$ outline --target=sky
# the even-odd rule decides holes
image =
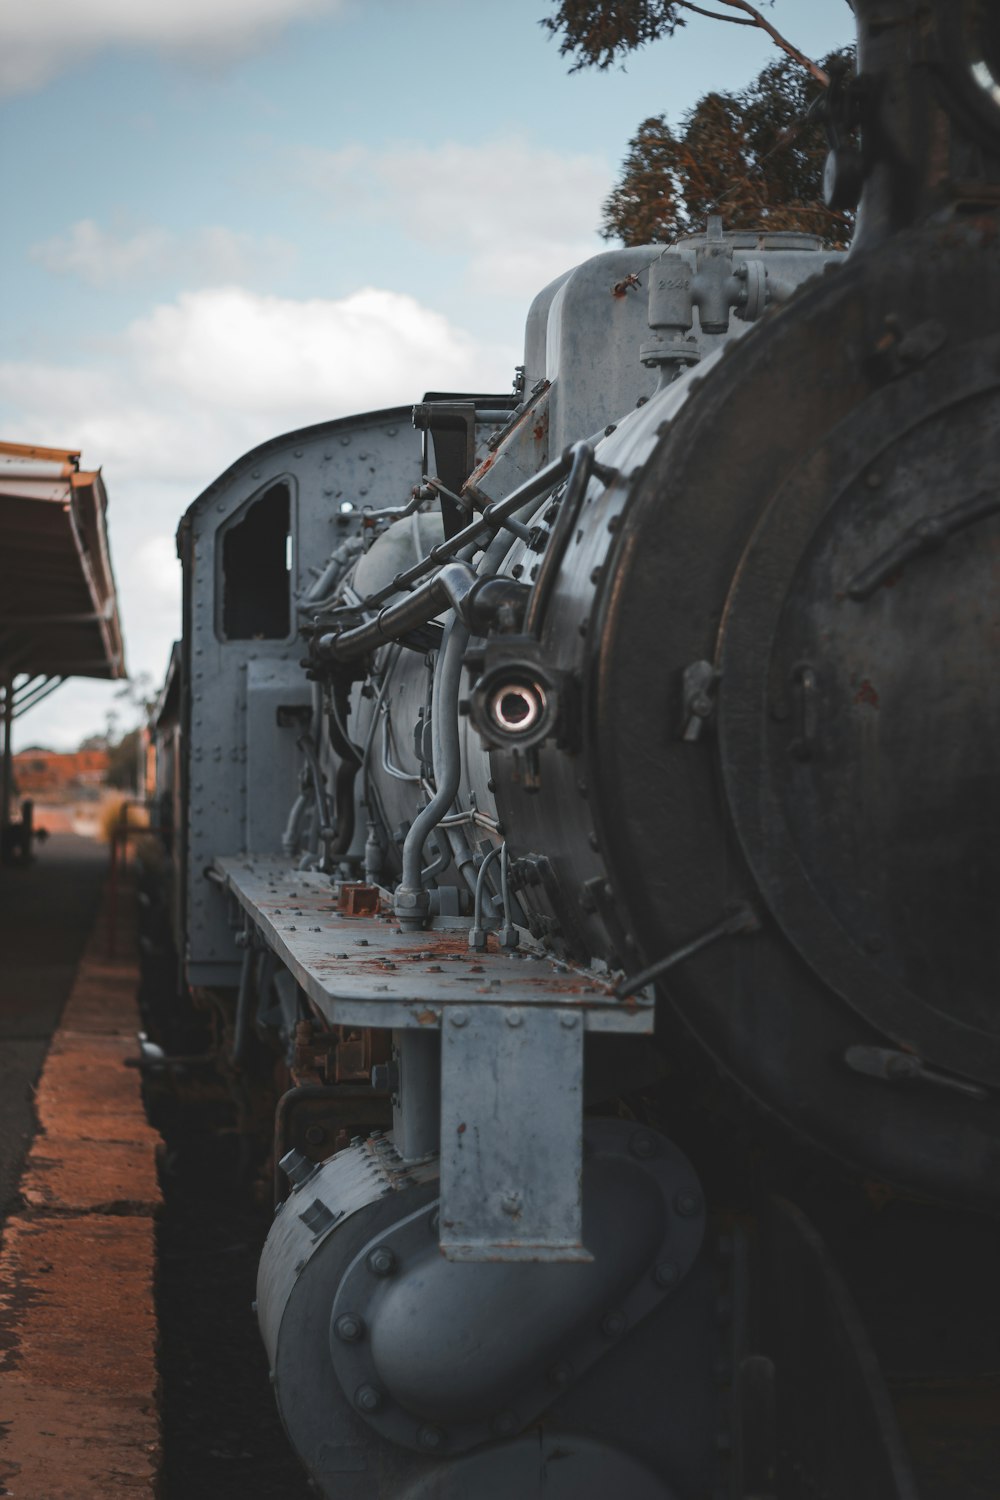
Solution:
[[[776,53],[764,33],[691,15],[687,28],[610,70],[572,73],[539,21],[556,7],[548,0],[106,0],[6,0],[0,18],[0,439],[82,450],[81,466],[103,470],[129,669],[140,690],[156,691],[179,626],[180,582],[173,537],[181,514],[215,476],[256,443],[308,423],[420,398],[425,389],[509,389],[530,300],[552,277],[609,246],[596,234],[602,207],[639,121],[664,112],[673,123],[706,91],[743,87]],[[114,716],[118,733],[137,718],[116,685],[76,680],[18,721],[15,741],[70,749]],[[777,0],[765,14],[806,53],[816,58],[854,38],[847,0]]]

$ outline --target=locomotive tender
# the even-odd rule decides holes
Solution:
[[[859,76],[829,98],[830,199],[861,202],[856,240],[845,258],[803,234],[727,233],[718,219],[679,245],[610,251],[570,271],[535,297],[513,397],[432,392],[417,405],[328,422],[275,439],[241,458],[194,503],[180,526],[185,628],[157,725],[159,793],[174,822],[173,916],[188,986],[226,1013],[229,1075],[246,1079],[268,1038],[294,1082],[278,1103],[279,1208],[259,1266],[258,1311],[284,1427],[320,1491],[334,1500],[554,1500],[916,1496],[914,1474],[871,1340],[896,1373],[924,1369],[911,1316],[876,1270],[934,1254],[938,1282],[976,1283],[975,1248],[1000,1198],[1000,1023],[997,1010],[1000,807],[995,764],[1000,571],[1000,22],[986,0],[858,0]]]

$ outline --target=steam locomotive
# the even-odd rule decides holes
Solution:
[[[609,251],[568,272],[535,297],[513,395],[430,392],[417,404],[324,423],[277,438],[242,457],[195,501],[180,525],[185,627],[156,716],[158,792],[174,834],[170,900],[186,986],[226,1015],[225,1067],[245,1082],[266,1055],[288,1072],[275,1120],[278,1210],[259,1265],[258,1313],[284,1427],[319,1491],[334,1500],[905,1498],[994,1492],[996,1211],[1000,1194],[1000,789],[994,760],[1000,731],[1000,20],[986,0],[858,0],[858,76],[830,90],[828,199],[861,209],[847,257],[802,234],[727,232],[719,219],[678,245]]]

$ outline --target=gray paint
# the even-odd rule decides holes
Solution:
[[[284,478],[291,489],[292,588],[301,593],[312,581],[309,564],[321,567],[337,543],[357,527],[362,506],[404,503],[419,475],[419,442],[405,408],[376,412],[291,433],[250,452],[230,468],[190,507],[181,526],[181,548],[189,544],[187,634],[190,690],[188,826],[186,832],[186,957],[191,984],[237,983],[238,959],[222,893],[203,874],[216,855],[237,853],[247,847],[248,833],[270,840],[258,849],[280,851],[280,835],[297,789],[297,770],[286,750],[291,731],[265,725],[265,681],[305,680],[298,665],[302,652],[293,609],[290,635],[284,640],[222,641],[218,629],[219,533],[243,507]],[[274,804],[274,809],[249,809],[258,794]],[[339,507],[349,503],[357,507],[344,523]],[[264,695],[248,714],[249,693]],[[248,765],[252,742],[254,771]]]

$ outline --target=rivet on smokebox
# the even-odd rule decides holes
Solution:
[[[679,1278],[679,1268],[674,1262],[664,1261],[657,1265],[654,1272],[654,1280],[659,1287],[666,1289],[676,1284]]]
[[[691,1190],[683,1190],[675,1196],[674,1205],[677,1213],[684,1217],[692,1217],[700,1212],[702,1205],[701,1195]]]
[[[624,1313],[616,1310],[607,1314],[602,1321],[601,1328],[605,1336],[611,1338],[620,1336],[624,1332],[627,1325],[627,1320]]]
[[[630,1150],[635,1157],[641,1160],[649,1160],[656,1152],[656,1143],[654,1137],[646,1132],[636,1132],[631,1137],[629,1143]]]

